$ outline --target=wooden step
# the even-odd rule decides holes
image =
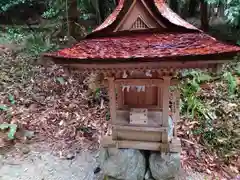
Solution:
[[[154,142],[138,141],[120,140],[112,140],[112,137],[110,136],[106,136],[102,138],[101,142],[101,146],[105,148],[109,148],[130,149],[149,150],[153,151],[168,152],[176,153],[181,152],[181,143],[179,138],[174,138],[170,143],[166,144],[165,144],[158,142]]]
[[[114,125],[113,128],[117,130],[123,130],[136,131],[151,132],[167,132],[167,127],[152,127],[136,126],[128,126]]]

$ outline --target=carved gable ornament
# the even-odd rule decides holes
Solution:
[[[124,17],[115,30],[115,32],[118,31],[131,30],[146,29],[155,28],[162,29],[160,28],[165,28],[165,25],[157,18],[155,16],[148,7],[146,3],[145,5],[145,2],[141,0],[135,0],[132,4],[127,13],[126,13]]]
[[[132,30],[143,29],[147,29],[152,27],[149,27],[149,25],[147,25],[141,17],[142,16],[138,16],[134,23],[132,24],[131,29]]]

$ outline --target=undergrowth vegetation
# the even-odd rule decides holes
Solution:
[[[183,73],[182,76],[185,80],[181,87],[182,95],[182,101],[181,110],[183,117],[190,120],[194,124],[191,128],[190,136],[198,139],[201,144],[207,147],[228,163],[234,158],[236,159],[239,155],[240,143],[240,138],[239,133],[240,127],[239,123],[240,117],[240,110],[239,103],[240,105],[239,70],[239,62],[235,62],[224,66],[220,74],[216,74],[202,71],[188,71]]]
[[[16,53],[22,52],[31,56],[36,57],[40,55],[42,53],[58,49],[60,47],[59,46],[56,41],[54,42],[49,35],[49,31],[43,32],[31,32],[24,30],[20,28],[16,29],[17,28],[5,28],[5,29],[0,35],[0,40],[1,44],[15,44],[15,48],[11,48],[13,52],[16,51]]]

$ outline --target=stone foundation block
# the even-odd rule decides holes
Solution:
[[[149,164],[151,173],[154,179],[157,180],[170,180],[174,179],[177,174],[179,173],[180,167],[180,153],[174,153],[162,154],[161,156],[161,153],[151,153],[149,160]]]
[[[104,175],[117,180],[144,180],[144,178],[146,170],[146,160],[144,156],[139,150],[129,149],[106,148],[101,150],[100,155],[100,164],[101,168],[103,171]]]

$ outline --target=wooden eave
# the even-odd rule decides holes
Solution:
[[[76,59],[54,58],[53,60],[56,64],[60,64],[72,68],[76,68],[80,70],[90,70],[99,71],[111,70],[144,69],[187,69],[185,68],[194,69],[201,69],[216,68],[218,64],[223,64],[229,61],[230,58],[232,58],[234,53],[229,53],[225,54],[214,55],[210,55],[201,56],[203,55],[195,56],[191,56],[160,58],[151,58],[153,59],[140,58],[128,59],[126,62],[126,59],[118,59],[116,62],[116,59],[100,59],[91,60],[87,59],[83,60]]]
[[[166,64],[170,66],[174,64],[173,62],[178,62],[182,64],[186,64],[189,62],[196,62],[194,61],[202,62],[205,64],[209,62],[214,63],[212,62],[220,63],[218,62],[223,62],[224,60],[228,60],[234,57],[238,52],[230,52],[226,53],[227,52],[223,53],[216,54],[198,55],[178,56],[162,57],[148,58],[144,57],[140,58],[130,58],[122,59],[124,58],[113,59],[109,58],[101,59],[97,58],[87,59],[69,58],[65,58],[59,57],[53,59],[55,63],[62,64],[118,64],[123,63],[127,65],[127,64],[134,63],[147,63],[152,62],[162,64]],[[47,55],[44,57],[48,57]]]

